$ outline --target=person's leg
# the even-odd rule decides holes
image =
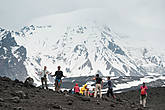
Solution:
[[[58,80],[55,80],[55,91],[58,91]]]
[[[142,104],[144,108],[144,96],[142,96]]]
[[[87,96],[87,91],[84,91],[85,96]]]
[[[141,95],[142,101],[142,106],[145,107],[145,98],[146,96],[145,95]]]
[[[115,98],[113,91],[113,89],[110,89],[110,93],[113,98]]]
[[[90,96],[90,92],[88,90],[87,92],[87,96],[89,97]]]
[[[47,80],[47,78],[44,79],[45,83],[46,89],[48,89]]]
[[[109,89],[108,87],[107,93],[107,97],[109,97]]]
[[[99,84],[99,93],[101,99],[102,97],[101,88],[101,84]]]
[[[95,99],[97,97],[98,85],[97,83],[96,86],[94,95]]]
[[[61,79],[58,86],[58,90],[60,90],[62,82],[62,81]]]
[[[43,78],[41,78],[42,89],[44,89]]]
[[[143,104],[142,101],[142,95],[140,95],[140,104],[142,105]]]
[[[143,101],[143,107],[146,107],[146,102],[147,96],[144,96]]]

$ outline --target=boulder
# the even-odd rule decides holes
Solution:
[[[24,83],[25,87],[34,87],[34,82],[33,78],[29,77],[27,78],[26,79]]]

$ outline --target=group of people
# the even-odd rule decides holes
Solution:
[[[42,89],[43,87],[43,90],[45,85],[46,89],[48,89],[47,80],[47,76],[49,73],[51,76],[52,77],[56,77],[55,80],[55,84],[54,82],[55,87],[55,91],[59,91],[62,83],[62,79],[61,81],[62,77],[67,77],[63,75],[63,72],[59,69],[62,67],[59,66],[57,67],[58,69],[55,73],[54,75],[51,75],[52,73],[53,72],[49,72],[48,73],[47,68],[48,67],[44,66],[44,70],[38,73],[41,75],[41,79]],[[36,74],[38,74],[37,72]]]
[[[104,86],[103,83],[102,78],[99,77],[99,74],[96,74],[96,78],[95,76],[92,80],[95,80],[96,85],[94,89],[93,87],[93,90],[89,90],[89,87],[88,89],[87,84],[83,85],[83,86],[80,90],[78,85],[77,82],[74,88],[74,92],[75,94],[79,94],[87,96],[90,96],[97,97],[99,92],[100,99],[101,97],[102,99],[102,95],[101,91],[102,87],[106,86],[107,85],[108,85],[107,96],[108,98],[110,93],[112,97],[115,98],[116,98],[113,92],[113,87],[112,89],[113,85],[111,81],[109,76],[108,78],[107,76],[107,82]]]
[[[95,80],[95,84],[96,82],[95,88],[92,89],[94,90],[90,90],[87,86],[88,86],[87,84],[83,85],[83,86],[80,90],[80,86],[79,88],[78,83],[75,84],[74,89],[74,94],[82,95],[87,96],[92,96],[96,98],[98,96],[98,92],[100,97],[101,98],[102,98],[102,94],[101,91],[102,87],[107,86],[108,84],[108,89],[106,94],[108,98],[110,93],[111,95],[115,100],[116,97],[113,92],[113,85],[111,80],[110,77],[107,77],[107,82],[104,86],[103,83],[102,79],[103,78],[99,77],[99,74],[95,74],[97,75],[91,80]],[[54,82],[55,87],[55,91],[59,91],[62,83],[62,77],[67,77],[65,76],[64,76],[62,71],[60,69],[61,67],[59,66],[57,67],[58,69],[53,76],[51,71],[51,73],[47,71],[47,67],[45,66],[44,65],[44,70],[40,72],[41,78],[41,82],[43,90],[44,88],[44,84],[47,90],[48,89],[47,80],[47,74],[49,74],[53,77],[57,77],[55,79],[55,84]],[[140,103],[143,107],[147,107],[146,106],[147,91],[148,89],[144,82],[143,84],[144,85],[140,87]]]

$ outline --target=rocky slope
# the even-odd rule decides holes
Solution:
[[[139,97],[138,90],[130,91],[124,93],[116,94],[117,98],[117,99],[108,98],[104,96],[103,99],[88,98],[83,96],[77,96],[70,94],[66,92],[61,93],[57,93],[51,90],[46,90],[34,87],[26,87],[25,84],[17,80],[13,81],[8,78],[4,77],[0,77],[0,110],[58,110],[59,109],[64,110],[101,110],[99,109],[106,110],[110,110],[108,109],[115,110],[122,110],[120,109],[127,110],[143,110],[143,109],[139,104]],[[153,88],[148,90],[148,102],[146,110],[164,110],[165,104],[164,105],[165,97],[165,88]]]

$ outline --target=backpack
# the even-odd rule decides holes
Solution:
[[[141,89],[141,95],[145,95],[146,93],[146,91],[144,87]]]

